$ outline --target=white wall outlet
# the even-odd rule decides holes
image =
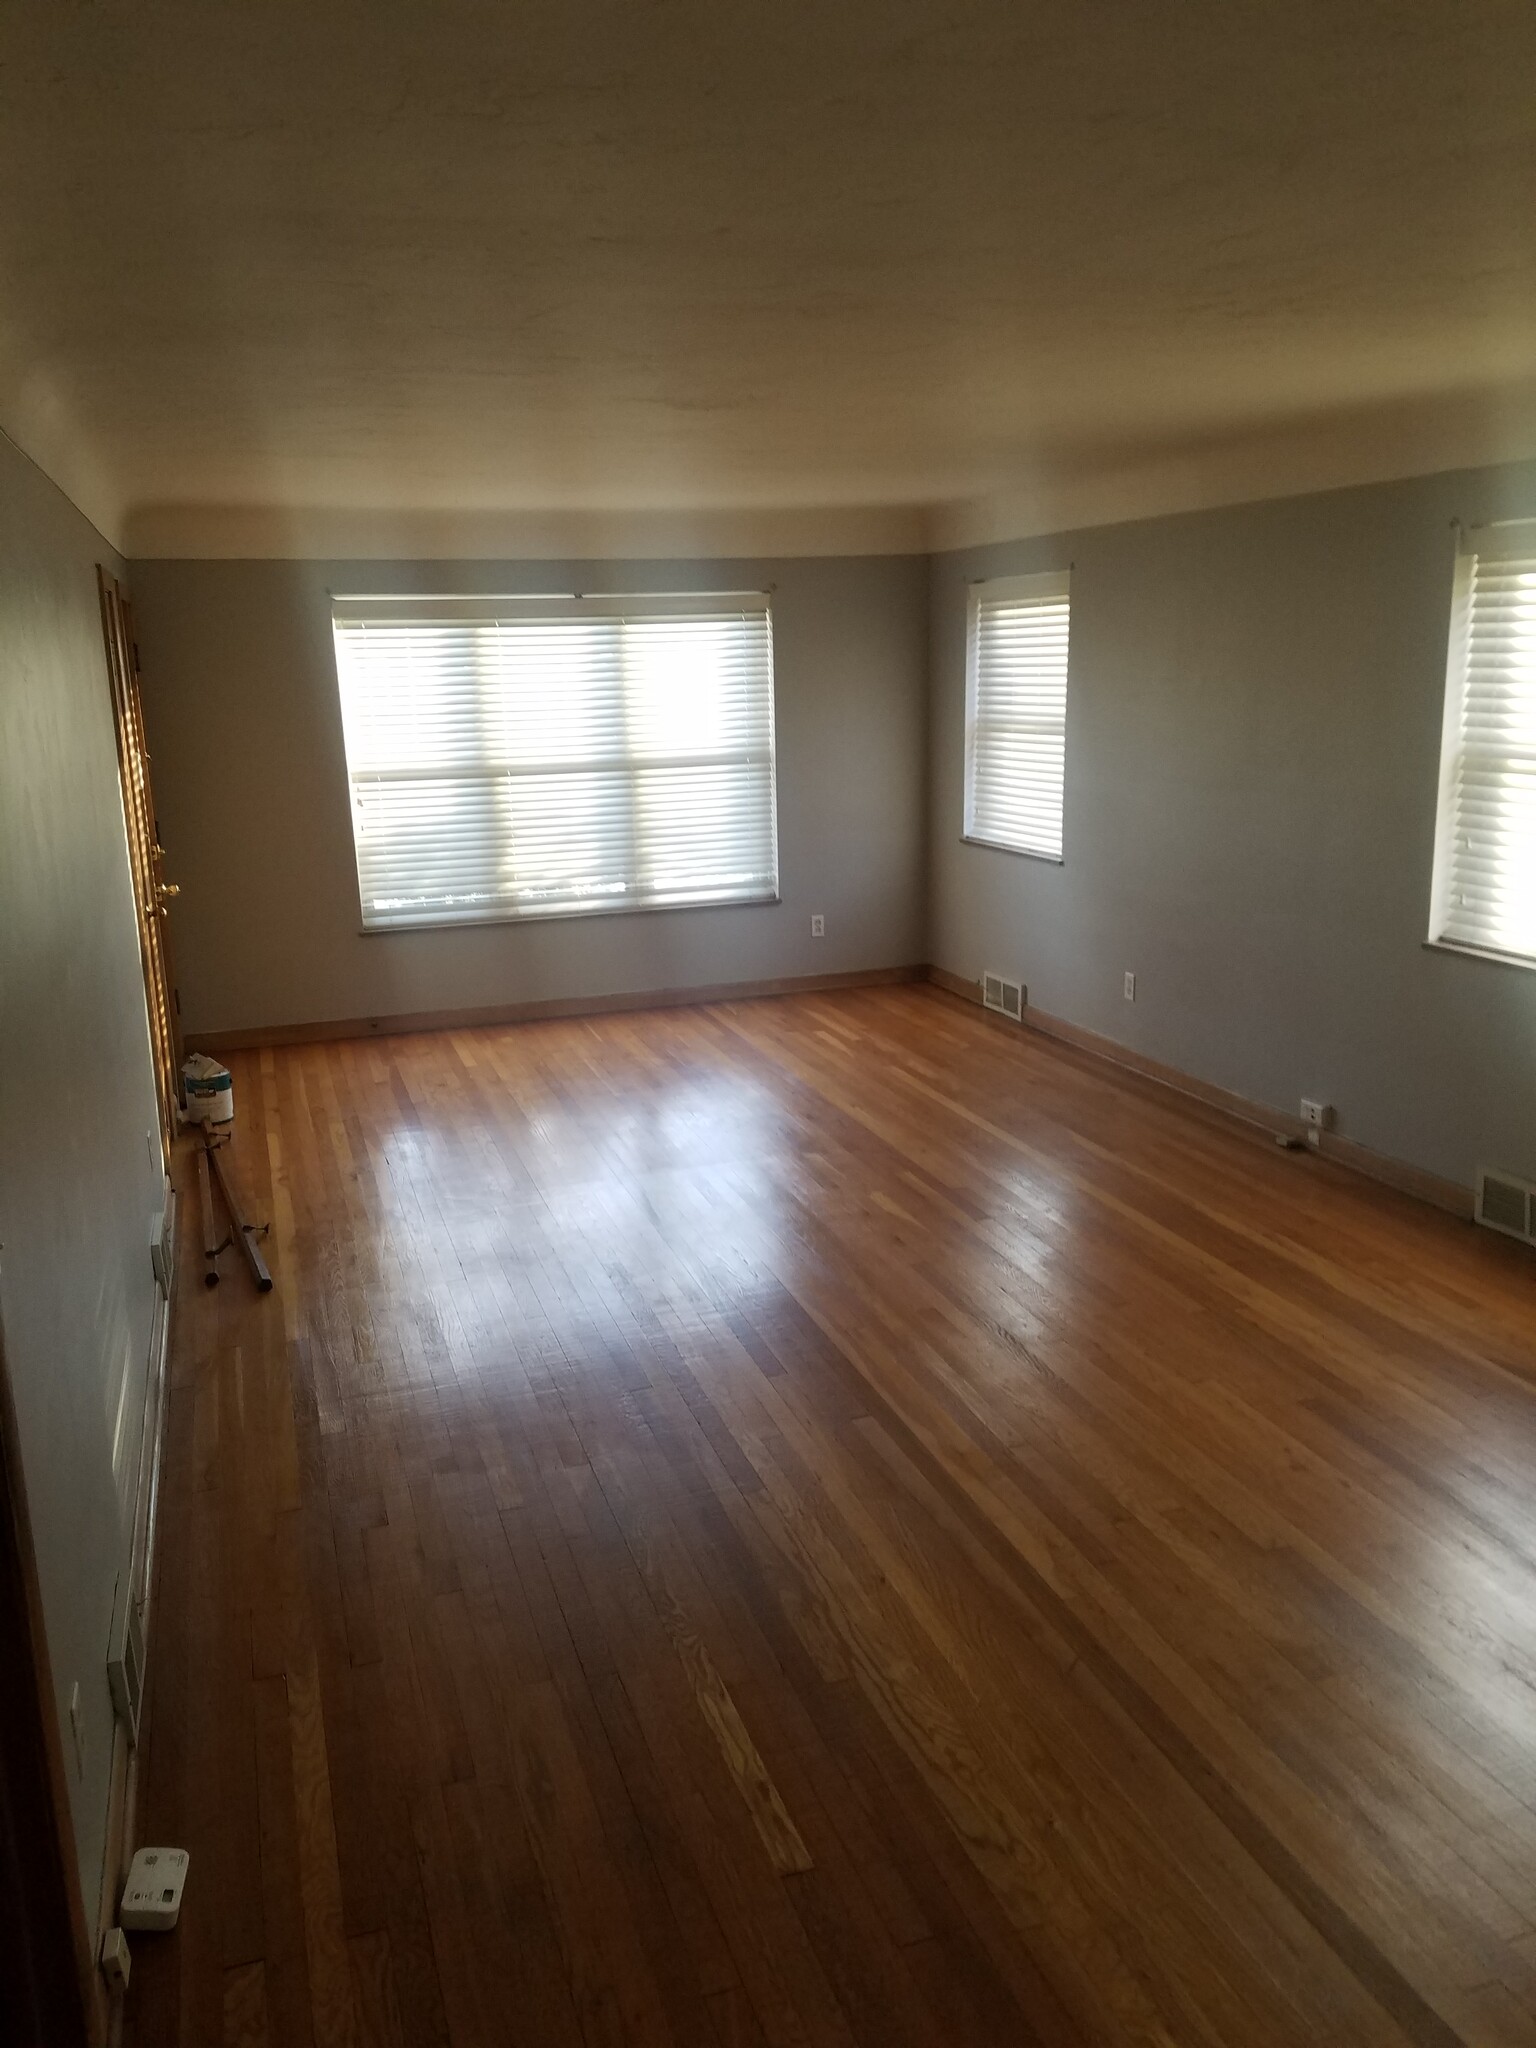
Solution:
[[[821,938],[825,936],[825,919],[824,914],[812,914],[811,921],[811,934],[813,938]]]
[[[177,1923],[189,1859],[188,1852],[180,1848],[147,1847],[139,1849],[132,1860],[122,1898],[119,1917],[122,1926],[131,1931],[169,1931]]]
[[[130,1962],[129,1945],[121,1927],[112,1927],[102,1935],[100,1954],[100,1966],[102,1974],[111,1990],[119,1995],[127,1992],[130,1976]]]
[[[1302,1121],[1311,1129],[1321,1131],[1331,1128],[1333,1120],[1332,1106],[1321,1101],[1302,1097],[1300,1107]]]
[[[84,1779],[86,1758],[86,1733],[79,1684],[77,1680],[71,1687],[68,1709],[68,1716],[73,1745],[76,1774],[78,1778]]]
[[[1127,970],[1124,974],[1124,996],[1126,1001],[1133,1003],[1136,999],[1136,976],[1134,972]]]

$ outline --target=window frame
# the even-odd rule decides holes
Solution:
[[[446,593],[394,594],[331,592],[328,600],[353,871],[359,937],[376,938],[570,919],[764,908],[782,903],[777,781],[778,743],[773,590],[724,590],[521,593]],[[412,624],[451,623],[475,618],[598,618],[706,616],[720,609],[762,613],[767,633],[767,741],[768,799],[773,881],[771,889],[745,895],[722,895],[678,901],[617,901],[567,902],[384,922],[368,923],[355,814],[356,787],[349,744],[336,627],[366,614],[409,620]]]
[[[1536,973],[1536,951],[1528,953],[1500,949],[1445,936],[1448,920],[1456,822],[1456,781],[1461,751],[1463,713],[1468,681],[1474,575],[1477,561],[1536,561],[1536,516],[1471,527],[1458,526],[1447,641],[1428,929],[1424,945],[1428,950]]]
[[[966,684],[961,842],[1053,866],[1065,865],[1066,825],[1066,755],[1071,656],[1071,565],[1066,568],[976,579],[967,587]],[[980,681],[980,614],[983,601],[1018,601],[1042,603],[1064,598],[1068,608],[1068,651],[1062,710],[1061,851],[1055,852],[985,836],[974,830],[976,743]]]

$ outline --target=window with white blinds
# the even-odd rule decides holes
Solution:
[[[1431,940],[1536,965],[1536,522],[1472,530],[1458,564],[1449,655],[1431,930]]]
[[[1063,857],[1063,806],[1070,599],[1067,572],[992,580],[972,586],[969,617],[965,803],[965,837],[982,843],[1058,861]]]
[[[777,875],[771,622],[765,595],[591,597],[501,600],[335,600],[333,622],[363,920],[369,929],[776,899]]]

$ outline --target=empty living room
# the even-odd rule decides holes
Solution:
[[[1296,0],[1293,6],[568,0],[13,0],[0,14],[0,1975],[5,2048],[1536,2048],[1536,9],[1507,0]]]

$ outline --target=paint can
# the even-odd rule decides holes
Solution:
[[[228,1070],[207,1055],[194,1053],[188,1056],[182,1068],[187,1122],[206,1125],[229,1122],[233,1117],[232,1079]]]

